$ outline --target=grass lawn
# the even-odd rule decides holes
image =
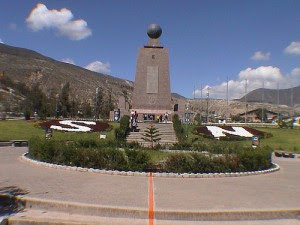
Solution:
[[[270,133],[274,136],[273,137],[264,139],[261,140],[261,144],[262,146],[267,145],[271,147],[275,150],[279,150],[279,149],[287,151],[295,152],[296,153],[300,153],[300,129],[298,128],[291,129],[283,128],[258,128],[252,127],[255,128],[255,129]],[[193,141],[196,137],[199,141],[206,141],[210,142],[215,140],[204,138],[200,136],[196,135],[192,133],[193,128],[193,124],[187,128],[189,132],[188,139],[189,141]],[[234,142],[244,146],[251,146],[252,143],[251,140],[247,140],[243,141],[236,141]],[[229,141],[219,141],[222,142],[226,143]]]
[[[39,127],[38,122],[30,121],[19,120],[17,121],[0,121],[0,141],[6,141],[19,139],[23,139],[27,140],[34,136],[44,137],[45,134],[43,129]],[[300,153],[300,128],[291,129],[269,128],[256,128],[259,130],[267,132],[272,133],[273,137],[261,140],[261,145],[267,145],[271,146],[275,150],[279,149],[296,152]],[[100,132],[90,133],[79,133],[54,131],[53,136],[56,139],[70,140],[87,139],[95,138],[99,139]],[[216,141],[211,139],[201,138],[200,136],[192,134],[193,126],[188,126],[188,138],[190,142],[198,138],[198,141]],[[107,134],[107,139],[114,140],[114,129],[110,129],[112,130],[105,132],[101,132],[101,134]],[[153,150],[154,159],[159,161],[165,156]],[[245,141],[238,141],[239,144],[251,146],[251,140],[247,140]],[[111,122],[110,125],[114,128],[119,127],[119,124]]]
[[[280,149],[282,150],[296,152],[300,153],[300,129],[294,128],[295,129],[291,129],[283,128],[285,129],[275,128],[259,128],[259,130],[271,133],[273,137],[265,139],[264,138],[261,142],[262,145],[268,145],[270,146],[276,150]]]
[[[44,137],[45,133],[43,129],[39,127],[38,122],[30,121],[19,120],[15,121],[10,121],[6,120],[4,121],[0,121],[0,141],[19,140],[17,139],[27,140],[34,136]],[[85,133],[65,132],[57,131],[53,130],[53,138],[57,139],[72,140],[91,138],[99,138],[100,132],[89,133]],[[114,139],[114,132],[112,128],[110,131],[105,132],[101,132],[101,134],[106,134],[108,139]],[[120,125],[117,123],[108,123],[114,128]]]

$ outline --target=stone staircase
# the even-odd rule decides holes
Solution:
[[[171,145],[177,143],[178,141],[175,134],[172,123],[152,123],[154,127],[158,129],[160,136],[158,137],[162,139],[157,142],[154,144],[167,145]],[[145,134],[146,127],[150,127],[150,122],[146,122],[148,123],[138,123],[138,131],[134,132],[130,132],[130,133],[127,137],[126,141],[129,142],[137,142],[144,146],[144,147],[148,147],[151,145],[150,142],[148,142],[142,139],[144,133]]]

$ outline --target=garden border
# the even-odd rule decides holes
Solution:
[[[243,176],[256,175],[272,173],[280,170],[280,166],[276,163],[272,163],[273,167],[269,169],[257,171],[245,172],[220,173],[181,173],[153,172],[152,175],[153,177],[176,178],[212,178],[235,177],[239,177]],[[148,172],[139,172],[127,171],[109,170],[105,170],[89,168],[62,165],[50,163],[43,162],[36,160],[30,159],[32,158],[27,157],[28,152],[19,157],[20,159],[31,164],[51,168],[67,170],[83,172],[89,172],[110,175],[134,176],[139,176],[148,177],[150,173]]]

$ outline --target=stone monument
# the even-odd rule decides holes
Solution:
[[[135,80],[133,95],[132,100],[132,109],[139,114],[143,114],[162,115],[166,113],[170,114],[174,113],[171,106],[170,80],[169,71],[169,56],[168,49],[167,49],[160,45],[159,38],[162,34],[162,30],[160,26],[156,24],[151,24],[148,28],[147,33],[149,37],[148,43],[144,47],[139,49],[138,52]]]

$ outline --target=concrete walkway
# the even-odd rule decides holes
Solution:
[[[154,194],[154,212],[155,218],[166,219],[162,214],[166,212],[178,211],[190,213],[197,212],[217,212],[274,210],[275,211],[295,209],[299,212],[300,206],[300,159],[293,159],[277,158],[273,161],[281,166],[281,171],[268,174],[240,177],[212,178],[153,178]],[[26,197],[38,198],[52,200],[82,203],[111,207],[141,210],[147,212],[148,208],[148,197],[149,177],[136,177],[98,174],[49,168],[29,164],[18,159],[28,149],[24,148],[0,147],[0,190],[4,190],[10,186],[15,186],[27,193]],[[291,224],[298,224],[299,220],[290,220]],[[158,219],[157,224],[163,224]],[[172,222],[168,223],[167,220],[165,224],[172,224]],[[219,224],[227,224],[224,221]],[[155,211],[159,212],[156,216]]]

